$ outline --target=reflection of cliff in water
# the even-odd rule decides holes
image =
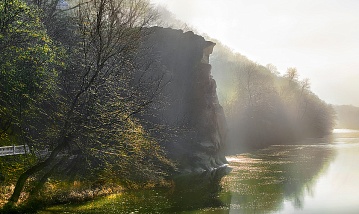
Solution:
[[[173,213],[181,211],[185,211],[198,210],[207,208],[220,207],[224,206],[224,204],[219,198],[219,194],[222,189],[221,183],[221,179],[231,171],[231,168],[224,166],[214,170],[201,173],[184,175],[175,178],[175,186],[169,194],[169,198],[172,203],[172,207],[168,210],[168,213]]]
[[[290,200],[296,208],[302,208],[306,194],[312,195],[313,191],[312,189],[318,177],[328,168],[329,164],[335,157],[335,152],[329,145],[294,145],[292,146],[272,146],[252,154],[245,154],[231,157],[229,160],[233,169],[232,173],[223,179],[222,184],[224,189],[221,197],[224,203],[235,213],[242,211],[244,213],[265,213],[271,211],[279,211],[283,205],[284,200]]]

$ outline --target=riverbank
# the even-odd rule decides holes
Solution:
[[[168,179],[155,183],[147,183],[140,185],[132,184],[128,188],[118,183],[103,183],[105,180],[99,180],[95,182],[82,182],[78,181],[70,182],[57,182],[53,180],[49,181],[45,186],[40,196],[34,200],[22,204],[28,197],[30,193],[23,194],[19,202],[20,206],[9,208],[0,207],[0,213],[100,213],[107,212],[106,209],[114,209],[115,204],[119,205],[124,204],[123,212],[140,210],[145,213],[150,210],[157,210],[152,206],[156,203],[159,210],[170,210],[174,207],[173,204],[181,198],[191,198],[196,195],[197,200],[186,200],[186,207],[201,207],[211,199],[211,192],[217,192],[219,187],[218,185],[223,177],[231,171],[226,164],[214,169],[201,172],[179,174]],[[8,191],[6,199],[9,198],[14,187],[13,184]],[[191,188],[191,192],[183,191]],[[3,200],[3,206],[7,200]]]
[[[80,203],[70,203],[52,206],[43,209],[38,212],[40,214],[65,213],[176,213],[185,210],[196,210],[201,208],[210,204],[218,204],[219,201],[215,194],[220,190],[220,183],[222,178],[230,172],[230,168],[226,166],[222,166],[213,170],[200,173],[192,173],[184,174],[173,177],[173,182],[171,186],[165,187],[156,187],[148,189],[128,190],[123,191],[117,194],[114,194],[103,197],[99,197],[92,200]]]
[[[131,190],[112,195],[99,198],[81,203],[74,203],[51,206],[38,212],[39,214],[68,213],[177,213],[185,214],[204,213],[284,213],[352,213],[359,208],[355,201],[358,197],[358,185],[355,181],[358,176],[355,163],[358,162],[359,146],[359,132],[347,130],[336,130],[333,134],[324,138],[310,139],[305,143],[298,145],[276,145],[263,149],[248,153],[227,157],[232,172],[221,177],[220,171],[213,171],[190,176],[180,176],[172,188],[160,188]],[[328,199],[334,203],[327,204]],[[347,180],[348,176],[353,179]]]
[[[80,203],[92,200],[99,197],[119,193],[125,190],[125,188],[117,184],[104,184],[103,186],[99,186],[101,182],[83,182],[77,181],[71,182],[64,182],[50,181],[45,185],[42,193],[35,198],[30,201],[26,201],[31,193],[25,191],[21,196],[17,207],[6,207],[5,205],[7,201],[10,197],[14,189],[14,185],[12,184],[8,186],[3,186],[0,191],[0,199],[1,197],[0,206],[0,213],[5,213],[9,212],[14,213],[21,213],[28,212],[32,213],[38,210],[48,206],[52,206],[57,204],[74,203]]]
[[[126,187],[118,183],[106,183],[105,180],[98,180],[94,182],[85,181],[61,182],[53,180],[47,182],[41,195],[30,201],[24,202],[28,199],[30,192],[24,192],[21,196],[17,206],[13,207],[6,207],[5,204],[10,197],[14,189],[14,185],[13,184],[6,186],[1,186],[0,193],[0,213],[35,213],[39,210],[46,209],[46,207],[61,206],[68,204],[79,204],[99,200],[105,197],[112,197],[127,191],[131,191],[146,190],[156,188],[161,188],[168,189],[172,187],[172,180],[163,180],[157,183],[152,183],[150,182],[142,184],[131,184]]]

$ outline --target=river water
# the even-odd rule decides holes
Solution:
[[[137,191],[132,191],[99,199],[82,204],[57,206],[49,208],[39,213],[219,213],[272,213],[295,214],[304,213],[308,214],[325,213],[359,213],[359,131],[349,130],[334,130],[333,134],[324,138],[305,140],[298,145],[272,146],[255,152],[226,157],[230,163],[229,167],[220,169],[216,171],[198,175],[183,176],[176,179],[176,187],[172,189],[164,189]]]

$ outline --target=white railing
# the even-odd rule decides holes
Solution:
[[[16,155],[29,153],[30,151],[28,145],[21,145],[17,146],[13,145],[14,146],[10,146],[0,147],[0,156]]]

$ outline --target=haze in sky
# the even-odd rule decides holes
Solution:
[[[247,0],[150,0],[154,3],[164,5],[178,18],[211,37],[217,39],[237,52],[260,64],[265,65],[272,62],[282,74],[289,67],[296,67],[301,77],[310,79],[312,91],[330,104],[351,104],[359,107],[359,1],[355,0]]]

